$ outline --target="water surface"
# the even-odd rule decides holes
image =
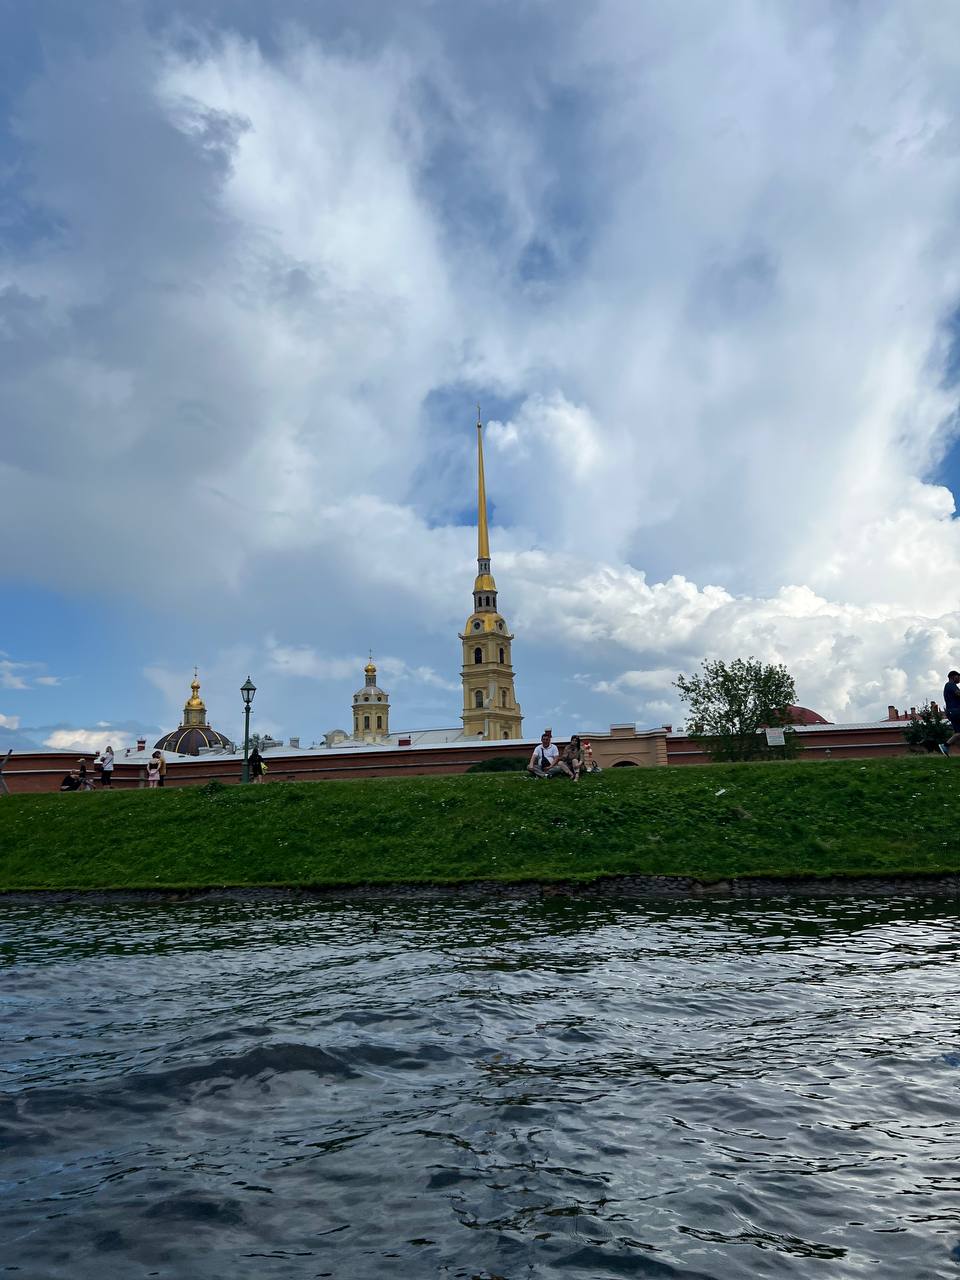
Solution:
[[[0,1055],[0,1186],[4,1207],[0,1272],[33,1280],[121,1277],[381,1280],[661,1277],[837,1277],[960,1278],[960,1052],[956,911],[947,900],[654,902],[555,898],[522,900],[215,902],[0,907],[2,1051]]]

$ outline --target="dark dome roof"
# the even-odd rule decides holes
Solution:
[[[825,725],[830,723],[822,715],[808,708],[792,705],[787,708],[790,723],[800,725]]]
[[[201,748],[208,747],[221,747],[229,749],[232,744],[228,739],[208,726],[181,727],[165,735],[155,743],[155,749],[165,750],[180,754],[198,755]]]

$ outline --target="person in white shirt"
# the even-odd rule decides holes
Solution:
[[[552,730],[546,729],[541,736],[541,741],[534,749],[527,767],[530,774],[538,778],[546,778],[550,769],[556,765],[559,755],[559,751],[552,741]]]
[[[102,753],[100,758],[97,762],[101,768],[101,783],[104,788],[112,788],[112,777],[114,766],[114,753],[111,745],[107,745]]]

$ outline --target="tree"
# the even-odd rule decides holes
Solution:
[[[926,751],[931,752],[936,751],[938,743],[946,742],[954,731],[952,726],[935,703],[929,703],[912,715],[904,733],[906,742],[914,752]]]
[[[797,740],[794,733],[785,734],[786,748],[768,746],[762,730],[767,727],[787,727],[790,723],[789,707],[796,701],[795,682],[784,666],[765,664],[751,657],[728,662],[703,660],[701,671],[690,677],[680,674],[674,684],[689,709],[688,731],[716,760],[745,760],[783,756],[796,750]]]

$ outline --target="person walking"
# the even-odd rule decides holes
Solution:
[[[945,712],[953,730],[951,737],[944,743],[937,744],[940,751],[944,756],[949,756],[954,745],[960,738],[960,672],[952,670],[948,673],[947,682],[943,689],[944,706]]]
[[[528,773],[537,778],[546,778],[552,768],[556,765],[559,755],[559,750],[552,740],[552,729],[546,729],[541,736],[540,742],[533,750],[527,768]]]
[[[263,782],[263,777],[265,770],[265,764],[257,746],[254,746],[249,756],[248,763],[250,780],[254,783],[259,784]]]
[[[156,750],[147,763],[147,779],[148,787],[152,789],[158,787],[160,775],[160,753]]]
[[[103,788],[112,788],[112,778],[114,767],[114,752],[112,746],[108,744],[104,749],[97,761],[101,770],[101,783]]]

